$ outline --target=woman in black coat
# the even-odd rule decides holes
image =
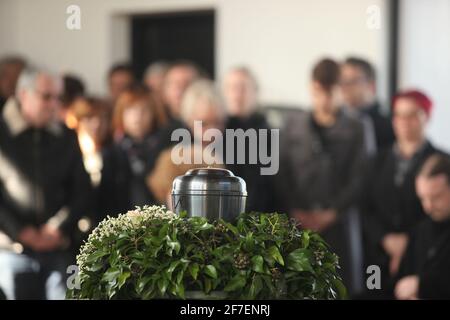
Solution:
[[[397,273],[400,262],[408,243],[411,232],[425,216],[419,199],[415,190],[415,179],[420,168],[430,155],[438,152],[425,137],[425,127],[431,111],[431,100],[424,94],[417,91],[405,91],[395,97],[393,107],[393,125],[397,141],[392,147],[380,152],[374,162],[367,180],[367,187],[363,203],[366,264],[380,266],[382,278],[382,288],[387,295],[391,287],[392,278]]]

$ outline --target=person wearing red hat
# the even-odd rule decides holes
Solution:
[[[364,234],[366,242],[366,265],[377,265],[381,267],[382,287],[377,293],[384,297],[392,297],[393,280],[398,270],[400,262],[408,243],[411,230],[425,217],[420,201],[415,190],[415,178],[421,166],[431,154],[440,153],[426,138],[425,129],[430,118],[433,104],[430,98],[423,92],[416,90],[407,90],[399,93],[394,97],[392,107],[392,122],[397,143],[378,154],[367,178],[367,185],[363,203],[364,219],[365,223]]]

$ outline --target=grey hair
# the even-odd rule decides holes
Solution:
[[[153,63],[152,63],[146,68],[145,73],[145,77],[147,77],[155,73],[159,74],[160,73],[166,73],[169,68],[169,63],[168,63],[164,61],[157,61]]]
[[[227,74],[231,74],[232,72],[236,72],[241,73],[247,77],[253,84],[253,85],[257,92],[259,89],[259,85],[257,80],[256,77],[253,72],[249,67],[242,65],[237,65],[239,66],[235,66],[229,69]]]
[[[222,117],[226,117],[226,112],[223,101],[219,93],[214,84],[211,80],[204,79],[200,79],[193,82],[188,88],[184,94],[181,105],[181,117],[183,121],[188,122],[191,116],[195,111],[195,107],[199,100],[205,99],[218,109],[219,113]]]
[[[16,89],[16,97],[19,97],[20,92],[25,91],[35,91],[36,82],[37,78],[41,75],[47,75],[55,80],[60,82],[62,81],[61,77],[55,74],[48,70],[35,68],[36,67],[26,67],[21,73],[18,79]]]

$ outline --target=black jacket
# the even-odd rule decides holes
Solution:
[[[117,154],[116,161],[122,162],[121,158],[125,157],[126,159],[126,181],[130,206],[130,209],[139,206],[155,204],[156,200],[146,184],[145,180],[148,174],[153,170],[156,161],[163,147],[161,140],[161,131],[157,131],[147,136],[142,142],[136,142],[128,136],[125,136],[118,144],[119,154]]]
[[[251,149],[248,141],[245,142],[245,149],[246,159],[245,164],[237,164],[237,144],[235,147],[233,163],[227,163],[226,168],[230,170],[236,175],[244,179],[246,183],[247,193],[246,211],[272,212],[278,209],[277,202],[278,200],[276,196],[274,184],[274,176],[268,175],[261,175],[261,168],[264,167],[258,160],[256,164],[249,164],[249,152]],[[254,113],[246,118],[230,117],[227,122],[226,129],[241,129],[245,131],[251,129],[255,129],[258,141],[258,153],[259,151],[259,130],[263,129],[267,130],[267,149],[270,154],[271,143],[270,127],[264,116],[258,113]],[[223,156],[226,158],[226,154]]]
[[[367,177],[364,200],[362,204],[363,208],[365,225],[365,234],[369,242],[380,250],[380,244],[382,239],[386,234],[394,232],[404,232],[409,233],[418,223],[425,216],[419,199],[416,194],[415,187],[415,178],[426,159],[431,155],[438,152],[431,143],[426,142],[420,151],[414,156],[401,184],[396,185],[395,180],[398,159],[393,147],[387,148],[378,154]]]
[[[278,176],[277,189],[282,190],[283,200],[287,210],[296,208],[305,210],[322,209],[335,209],[339,212],[344,211],[356,204],[361,190],[364,169],[366,165],[366,157],[364,149],[363,129],[359,121],[347,116],[343,112],[339,112],[336,122],[331,128],[321,128],[315,124],[311,112],[303,112],[293,115],[288,119],[285,129],[281,134],[280,153],[280,172]]]
[[[369,116],[372,121],[375,133],[376,143],[378,151],[388,147],[389,147],[393,144],[395,140],[395,136],[393,131],[392,124],[390,117],[386,116],[381,113],[380,106],[378,102],[374,102],[373,104],[368,107],[363,109],[363,112]]]
[[[427,216],[415,229],[411,236],[407,250],[404,256],[399,270],[398,279],[410,275],[418,275],[419,279],[419,289],[418,298],[423,299],[450,299],[450,235],[450,221],[440,222],[434,222]]]
[[[7,234],[12,240],[17,240],[18,233],[25,227],[29,225],[38,227],[51,219],[58,224],[63,233],[70,236],[76,227],[79,217],[89,211],[91,185],[87,174],[84,168],[76,133],[59,123],[52,123],[41,129],[35,129],[28,126],[21,114],[18,103],[13,99],[9,99],[4,108],[0,122],[0,230]]]

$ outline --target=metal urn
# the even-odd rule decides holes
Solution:
[[[200,168],[189,170],[184,176],[179,176],[173,181],[172,198],[172,205],[174,212],[179,213],[183,211],[187,212],[188,216],[201,216],[213,220],[221,218],[226,221],[233,221],[241,213],[245,211],[246,200],[247,194],[245,181],[241,178],[236,176],[229,170],[217,168]]]

